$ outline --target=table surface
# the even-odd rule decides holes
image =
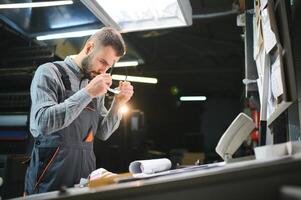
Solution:
[[[247,200],[249,195],[249,199],[261,197],[268,199],[275,197],[275,188],[285,184],[301,184],[301,155],[289,156],[267,160],[252,160],[230,163],[220,166],[210,167],[184,168],[183,172],[161,176],[127,182],[119,183],[93,188],[83,187],[85,188],[69,188],[63,193],[58,191],[50,192],[19,198],[20,199],[155,199],[175,199],[180,199],[189,197],[189,199],[197,199],[200,197],[208,197],[208,199],[220,199],[225,195],[235,195],[239,200],[243,195]],[[254,187],[259,192],[265,192],[257,197],[252,194],[257,191],[249,192],[250,188]]]

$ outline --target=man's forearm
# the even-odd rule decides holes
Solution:
[[[97,132],[96,136],[100,139],[103,140],[107,140],[112,134],[119,126],[120,122],[122,118],[122,115],[119,110],[119,106],[114,100],[111,107],[108,112],[107,110],[106,115],[102,115],[103,117],[102,121],[99,123]]]

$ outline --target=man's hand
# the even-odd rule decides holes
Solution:
[[[127,103],[131,98],[134,92],[133,89],[133,87],[130,82],[124,81],[120,81],[119,83],[119,87],[118,87],[120,91],[120,93],[119,94],[115,96],[115,100],[118,105],[121,106]]]
[[[107,88],[111,86],[112,82],[112,77],[109,75],[111,74],[102,74],[98,75],[90,81],[88,85],[85,87],[88,93],[90,94],[91,98],[95,98],[96,97],[104,94],[107,92]]]

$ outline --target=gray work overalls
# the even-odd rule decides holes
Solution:
[[[95,169],[96,165],[95,156],[93,150],[93,139],[96,132],[99,118],[99,114],[96,110],[97,106],[97,99],[93,99],[89,104],[73,122],[67,127],[49,135],[39,135],[35,140],[30,163],[26,173],[25,182],[25,194],[31,194],[57,190],[64,186],[70,187],[80,182],[80,178],[87,178],[90,173]],[[65,82],[68,82],[69,79],[63,66],[56,65],[60,72],[66,89],[61,102],[75,93],[71,89],[70,85],[66,86]]]

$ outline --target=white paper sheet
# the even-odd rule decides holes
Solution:
[[[277,101],[275,100],[277,100],[274,96],[272,92],[272,81],[269,81],[268,97],[267,106],[267,118],[268,120],[274,111],[275,113],[275,110],[277,106]],[[271,78],[271,73],[270,75],[270,80]]]
[[[256,61],[256,64],[258,76],[257,83],[259,95],[260,101],[262,104],[263,85],[264,72],[265,64],[265,58],[266,60],[265,55],[266,57],[265,51],[261,48],[257,57],[255,61]]]
[[[261,0],[260,3],[260,9],[263,10],[266,6],[268,2],[268,0]]]
[[[276,98],[283,94],[284,91],[283,86],[283,82],[281,74],[281,67],[280,58],[279,55],[273,64],[271,68],[271,88],[273,97]]]
[[[262,83],[261,88],[262,88],[261,95],[261,101],[260,114],[260,118],[263,122],[264,121],[267,119],[267,115],[268,97],[269,92],[270,86],[269,88],[270,80],[270,61],[269,56],[265,56],[264,60],[263,75]]]
[[[265,8],[262,12],[262,26],[264,42],[264,46],[266,53],[269,53],[272,49],[277,43],[277,41],[276,36],[271,27],[270,17],[268,12],[268,8]]]
[[[135,174],[139,173],[150,174],[163,171],[168,170],[171,168],[171,162],[169,159],[165,158],[161,158],[161,159],[140,160],[130,163],[129,170],[131,173]]]

